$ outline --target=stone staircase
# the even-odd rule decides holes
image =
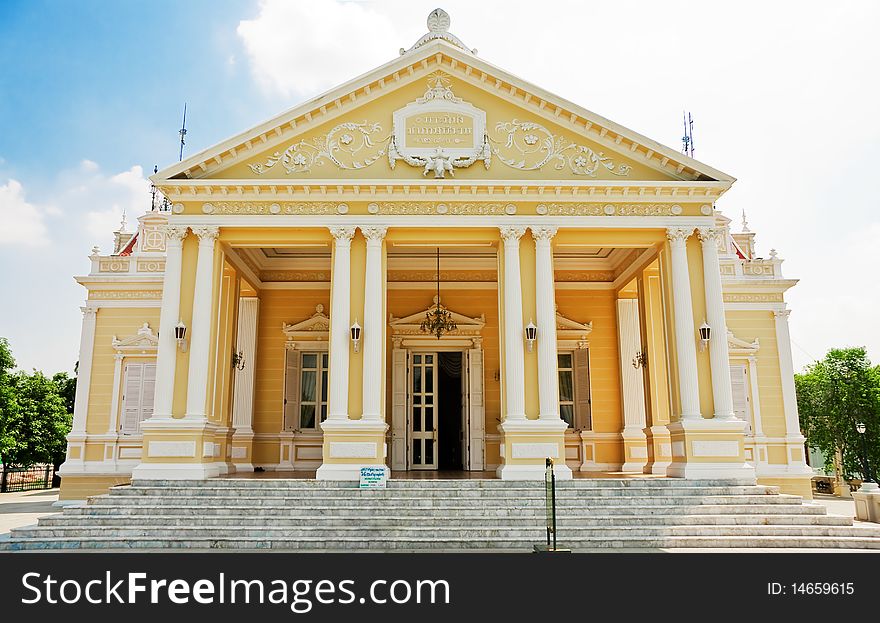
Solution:
[[[225,478],[202,481],[134,481],[131,486],[114,487],[108,494],[88,499],[88,503],[39,520],[39,524],[14,530],[0,548],[11,550],[78,548],[130,549],[275,549],[315,551],[445,551],[468,550],[527,551],[545,539],[544,482],[516,482],[496,480],[390,480],[386,490],[358,490],[357,484],[310,480]],[[827,515],[823,506],[803,504],[801,497],[779,494],[776,488],[732,480],[618,479],[603,478],[566,481],[557,484],[558,545],[572,550],[670,548],[819,548],[880,549],[880,526],[854,526],[851,518]]]

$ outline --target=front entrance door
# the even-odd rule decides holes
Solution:
[[[411,397],[410,412],[410,469],[437,469],[438,463],[437,441],[438,437],[437,427],[438,421],[437,414],[438,362],[437,353],[412,353],[410,376],[411,384],[410,393]]]

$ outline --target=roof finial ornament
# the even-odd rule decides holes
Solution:
[[[745,210],[743,208],[742,213],[742,233],[750,233],[750,230],[747,222]]]
[[[449,14],[441,8],[437,8],[429,13],[427,20],[427,25],[429,32],[424,35],[408,50],[400,47],[400,54],[403,55],[420,47],[435,39],[442,39],[472,54],[476,54],[478,50],[468,48],[459,38],[449,32],[449,28],[451,21]]]
[[[127,231],[127,223],[126,212],[125,208],[123,208],[119,231],[119,232],[124,233],[128,232]]]
[[[449,14],[441,8],[436,8],[428,15],[427,22],[428,29],[431,33],[448,32],[451,21]]]

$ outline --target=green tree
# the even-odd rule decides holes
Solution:
[[[41,372],[35,370],[32,374],[18,372],[12,376],[11,383],[16,403],[7,422],[8,437],[10,441],[3,456],[10,465],[27,466],[37,463],[58,464],[63,461],[66,447],[66,436],[70,429],[73,417],[68,411],[57,384]]]
[[[826,457],[826,468],[831,469],[836,451],[841,451],[843,476],[848,479],[857,474],[865,478],[868,464],[875,479],[880,463],[880,368],[872,366],[865,348],[831,349],[823,360],[810,365],[804,374],[795,375],[798,407],[804,432],[810,446],[819,448]],[[858,433],[855,426],[862,422],[867,429],[863,436]]]
[[[7,339],[0,337],[0,464],[4,463],[7,448],[11,443],[8,430],[8,422],[11,414],[14,409],[14,396],[11,384],[12,371],[15,367],[15,362]]]
[[[73,414],[74,410],[77,376],[71,377],[65,372],[60,372],[55,374],[52,378],[64,403],[68,413]]]

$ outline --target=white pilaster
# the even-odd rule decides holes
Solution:
[[[153,416],[149,419],[168,419],[172,417],[172,407],[177,354],[177,345],[174,328],[179,321],[182,259],[182,243],[187,234],[187,227],[168,225],[166,229],[166,260],[164,276],[162,302],[160,310],[159,340],[157,352],[157,366]]]
[[[695,347],[695,329],[692,305],[686,244],[693,230],[685,227],[672,227],[667,229],[667,238],[670,242],[671,254],[671,270],[673,305],[675,320],[675,341],[679,391],[681,407],[680,418],[685,419],[701,419],[697,361]]]
[[[556,325],[555,283],[553,267],[551,241],[557,231],[557,227],[530,227],[536,246],[536,310],[538,333],[537,337],[538,359],[539,419],[560,420],[559,409],[558,364]]]
[[[752,433],[756,438],[764,436],[760,405],[757,364],[757,356],[749,356],[748,363],[751,394],[751,400],[750,404],[754,428]]]
[[[239,304],[236,352],[241,353],[244,363],[244,369],[235,371],[233,401],[233,426],[236,433],[252,433],[256,352],[257,327],[259,307],[259,297],[240,297]]]
[[[363,334],[363,418],[367,420],[381,420],[381,405],[384,383],[383,345],[385,341],[385,328],[383,303],[382,246],[387,229],[385,226],[360,227],[362,233],[366,239],[366,255]]]
[[[634,357],[642,351],[639,317],[638,299],[619,299],[617,303],[619,358],[624,417],[624,427],[622,433],[626,453],[625,462],[621,469],[626,472],[641,472],[647,463],[646,428],[646,416],[644,378],[643,370],[635,368],[632,364]],[[644,452],[644,456],[638,456],[639,452]]]
[[[501,226],[500,230],[504,246],[504,349],[505,357],[504,386],[506,409],[505,420],[522,420],[526,419],[524,388],[524,358],[522,304],[522,293],[520,269],[519,244],[526,228],[522,226]]]
[[[794,374],[791,351],[788,319],[791,310],[786,309],[771,312],[774,314],[778,354],[782,387],[782,393],[786,427],[786,437],[788,442],[795,441],[803,443],[803,436],[800,429],[799,417],[794,380]]]
[[[199,242],[194,290],[188,379],[186,409],[186,418],[206,419],[206,410],[208,383],[208,375],[210,364],[210,346],[214,273],[214,245],[220,229],[215,226],[193,227],[193,232],[198,236]]]
[[[727,329],[723,303],[722,288],[718,255],[718,247],[725,230],[716,228],[699,228],[698,233],[702,248],[705,298],[706,302],[706,321],[710,328],[709,352],[714,406],[714,418],[729,419],[734,418],[729,359]]]
[[[350,269],[351,241],[357,228],[353,226],[328,228],[335,239],[335,246],[333,258],[330,316],[329,375],[328,420],[348,420],[348,393],[350,322]]]
[[[114,371],[110,412],[108,428],[108,435],[114,435],[118,434],[120,429],[119,414],[119,398],[121,393],[121,389],[123,366],[123,361],[125,357],[123,353],[117,352],[114,356]]]
[[[83,315],[77,375],[77,381],[71,435],[86,435],[86,427],[91,373],[96,327],[96,320],[98,309],[95,307],[85,306],[80,308]]]

